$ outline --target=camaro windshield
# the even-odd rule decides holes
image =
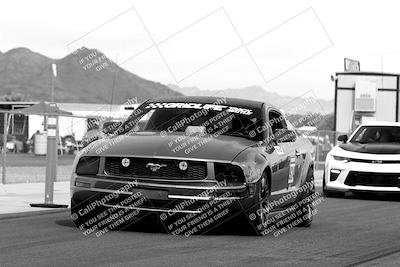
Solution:
[[[121,126],[122,130],[118,133],[121,134],[133,131],[140,132],[162,132],[169,133],[180,132],[188,134],[198,133],[218,135],[225,135],[241,137],[257,141],[262,141],[262,134],[256,131],[257,127],[262,126],[261,110],[253,108],[199,103],[147,103],[140,107]]]
[[[349,142],[358,143],[364,143],[362,144],[369,143],[400,143],[400,127],[392,126],[365,126],[360,128],[352,138]]]

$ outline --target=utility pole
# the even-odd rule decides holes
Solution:
[[[46,162],[45,197],[45,204],[53,204],[54,181],[56,180],[57,170],[57,144],[56,135],[57,121],[57,117],[53,115],[49,115],[47,122],[47,149]],[[52,108],[56,103],[51,103]]]
[[[55,77],[57,77],[57,71],[56,64],[54,63],[52,63],[52,73],[51,78],[52,76],[51,83],[51,101],[53,104],[54,100],[54,91],[55,81]]]
[[[63,208],[67,207],[67,205],[59,205],[53,203],[54,183],[56,179],[57,173],[57,165],[58,149],[57,138],[58,118],[58,114],[51,114],[47,116],[46,125],[47,123],[47,143],[46,166],[45,191],[45,199],[44,204],[30,204],[30,206],[35,207]],[[52,67],[51,92],[51,97],[50,110],[57,110],[57,106],[54,100],[54,80],[57,75],[56,65],[53,62]]]
[[[2,157],[2,184],[4,185],[6,182],[6,147],[8,131],[8,126],[7,128],[8,120],[8,114],[6,113],[4,113],[3,126],[3,138]]]

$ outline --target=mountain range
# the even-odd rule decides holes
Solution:
[[[129,99],[137,97],[137,101],[142,101],[155,96],[175,96],[180,94],[170,89],[166,86],[162,84],[144,79],[123,69],[107,58],[104,54],[97,50],[84,47],[60,59],[53,59],[32,51],[26,48],[16,48],[0,54],[0,96],[11,95],[18,95],[22,96],[24,100],[34,101],[35,100],[50,100],[51,96],[51,89],[52,63],[56,63],[57,76],[54,80],[55,86],[54,94],[56,102],[99,103],[108,103],[121,104]]]
[[[313,102],[309,102],[305,105],[300,104],[311,97],[299,97],[283,96],[276,93],[266,91],[261,86],[253,86],[236,89],[226,89],[218,91],[212,90],[202,90],[196,87],[181,87],[177,85],[165,85],[142,78],[122,68],[109,59],[100,51],[83,47],[60,59],[53,59],[25,48],[15,48],[4,53],[0,52],[0,98],[7,96],[17,96],[18,100],[32,101],[45,100],[50,101],[51,96],[52,70],[52,63],[56,63],[57,71],[57,76],[54,80],[54,98],[56,102],[64,102],[110,104],[121,104],[134,97],[140,102],[156,96],[175,96],[184,95],[213,96],[217,95],[255,100],[259,100],[273,104],[286,110],[294,110],[300,114],[311,112],[329,113],[333,111],[333,100],[329,101],[313,98]]]
[[[169,84],[168,87],[175,91],[182,93],[183,95],[196,96],[222,96],[239,98],[266,102],[284,110],[289,113],[301,114],[305,114],[309,112],[318,112],[322,114],[333,113],[334,101],[332,100],[326,100],[317,98],[311,93],[307,93],[301,96],[294,97],[290,96],[283,96],[273,92],[269,92],[258,86],[252,86],[235,89],[213,90],[202,90],[196,87],[180,87],[173,84]]]

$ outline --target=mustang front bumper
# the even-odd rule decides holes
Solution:
[[[149,212],[158,212],[173,215],[181,213],[199,213],[204,212],[204,206],[211,202],[215,203],[222,202],[228,203],[230,212],[237,212],[244,211],[256,204],[254,194],[256,184],[245,184],[231,185],[221,184],[211,181],[203,182],[155,181],[138,179],[138,180],[133,179],[130,181],[114,179],[111,177],[100,177],[80,176],[73,174],[71,189],[71,204],[80,215],[83,215],[94,206],[98,207],[102,206],[108,208],[125,209]]]

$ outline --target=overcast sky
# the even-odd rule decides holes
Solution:
[[[335,72],[343,70],[343,58],[348,57],[361,60],[361,70],[382,71],[400,73],[400,41],[398,27],[400,21],[398,1],[235,1],[148,1],[49,1],[10,0],[1,2],[0,17],[0,51],[4,52],[15,47],[25,47],[50,57],[60,58],[81,46],[98,49],[130,71],[145,78],[167,84],[177,84],[181,86],[196,86],[202,89],[214,89],[237,88],[256,85],[283,95],[297,96],[311,90],[319,97],[327,99],[333,98],[333,86],[329,76]]]

